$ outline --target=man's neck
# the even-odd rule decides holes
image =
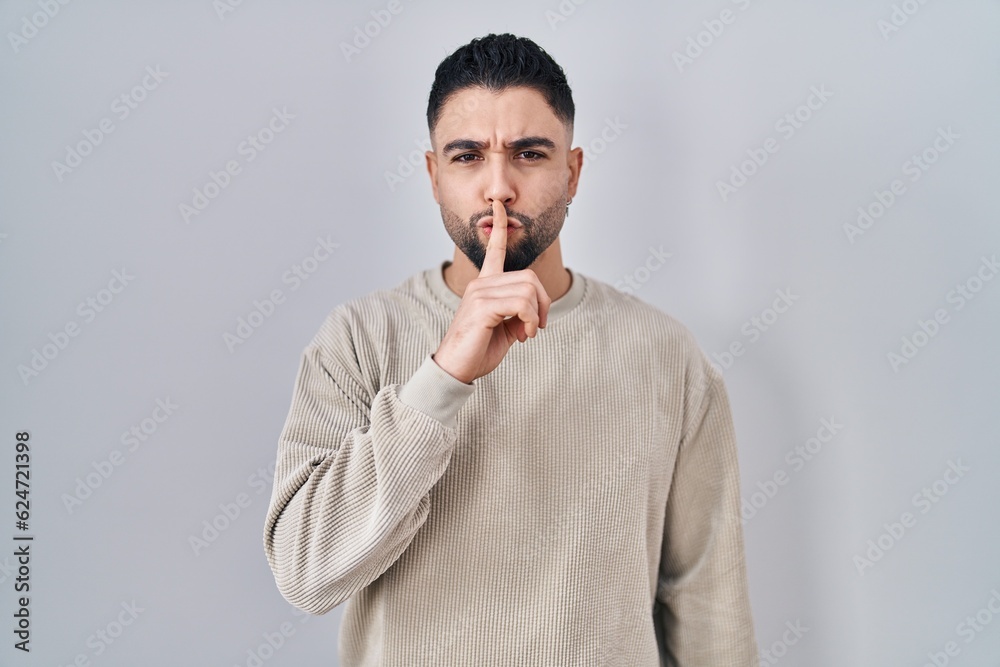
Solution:
[[[562,263],[558,237],[550,247],[543,252],[529,268],[535,272],[551,300],[555,301],[563,296],[570,288],[572,280],[571,276]],[[462,297],[468,284],[479,275],[479,271],[456,245],[453,261],[444,268],[444,281],[451,291]]]

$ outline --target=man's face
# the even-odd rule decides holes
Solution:
[[[531,265],[558,237],[565,219],[567,200],[575,194],[581,149],[569,150],[573,130],[557,118],[540,93],[531,88],[515,87],[498,94],[477,87],[459,90],[446,102],[432,137],[434,151],[426,154],[435,200],[439,203],[445,227],[455,244],[478,269],[482,268],[489,236],[480,223],[483,218],[492,218],[492,200],[497,199],[504,203],[508,218],[508,235],[504,271],[521,270]]]

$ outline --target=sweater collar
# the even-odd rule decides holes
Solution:
[[[552,302],[548,316],[548,322],[556,321],[569,312],[579,304],[584,296],[586,280],[583,275],[565,266],[571,277],[571,286],[565,294]],[[434,268],[428,269],[424,272],[425,281],[430,290],[453,312],[457,311],[462,299],[448,287],[444,279],[444,269],[451,264],[451,260],[444,260]]]

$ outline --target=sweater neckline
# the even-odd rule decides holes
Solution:
[[[567,314],[581,302],[585,291],[585,278],[579,273],[565,266],[571,277],[571,284],[569,290],[559,298],[551,303],[547,321],[554,322]],[[456,312],[462,300],[460,296],[453,292],[444,279],[444,269],[451,264],[451,260],[444,260],[434,268],[428,269],[424,272],[425,281],[430,289],[452,312]]]

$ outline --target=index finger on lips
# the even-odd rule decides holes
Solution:
[[[486,276],[499,274],[504,272],[504,263],[506,251],[507,235],[507,217],[503,203],[498,200],[493,200],[493,223],[482,268],[479,275]]]

